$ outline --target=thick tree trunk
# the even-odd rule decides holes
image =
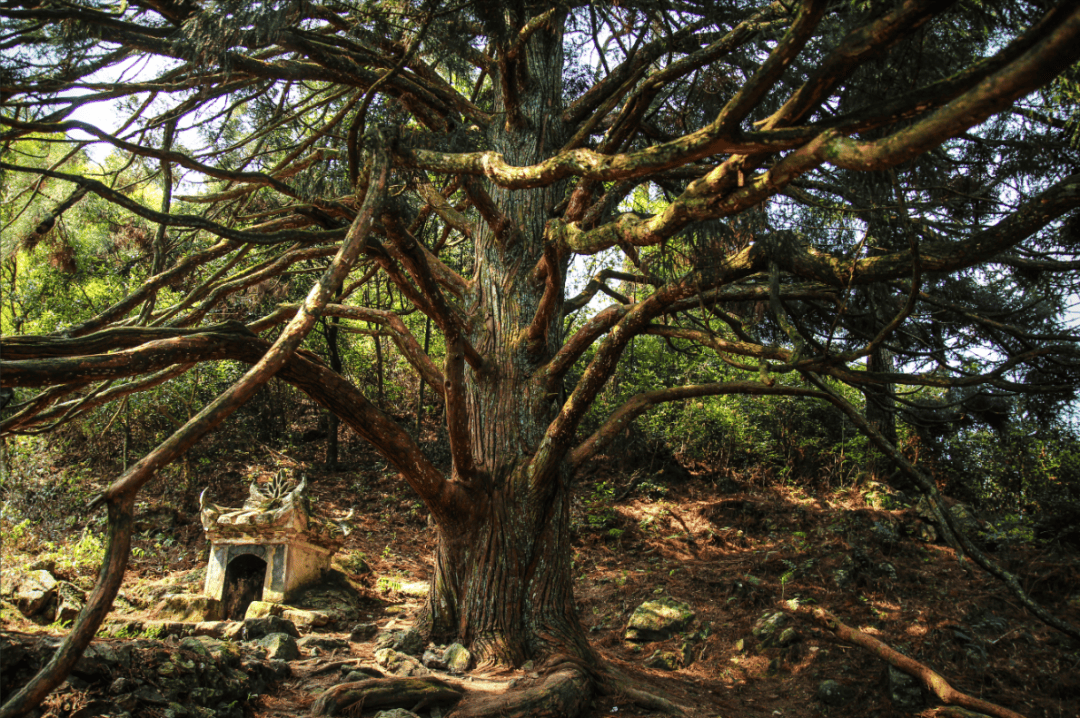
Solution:
[[[494,209],[476,240],[474,291],[465,304],[478,307],[466,338],[484,359],[483,371],[465,370],[464,401],[473,476],[454,476],[472,486],[477,499],[467,513],[440,522],[435,574],[424,616],[427,627],[440,639],[456,638],[471,646],[479,662],[517,665],[553,653],[566,653],[591,662],[592,655],[574,607],[570,559],[569,494],[564,467],[555,470],[559,475],[536,476],[529,463],[560,407],[550,385],[534,377],[561,345],[561,307],[550,302],[560,300],[567,262],[545,247],[545,226],[556,203],[564,197],[565,185],[514,191],[474,183],[469,194]],[[566,140],[561,129],[562,55],[561,31],[544,28],[533,34],[520,60],[500,65],[505,80],[516,87],[514,107],[498,107],[508,119],[492,130],[491,145],[514,165],[528,165],[549,156]],[[455,422],[455,412],[448,411],[448,421]]]
[[[439,640],[457,639],[472,647],[478,663],[499,663],[518,666],[528,660],[559,652],[587,659],[592,656],[574,606],[570,560],[568,492],[562,485],[551,496],[540,500],[529,495],[527,473],[519,470],[492,492],[490,502],[450,526],[440,526],[434,578],[425,613],[426,625]]]

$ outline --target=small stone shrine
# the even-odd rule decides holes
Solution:
[[[272,480],[262,487],[252,481],[247,501],[241,509],[225,508],[206,502],[205,489],[200,497],[201,521],[211,547],[204,592],[206,596],[222,602],[226,619],[242,620],[251,601],[286,602],[301,588],[318,579],[329,569],[331,557],[342,544],[346,534],[344,526],[313,516],[306,493],[307,483],[303,477],[297,486],[290,482],[283,468]]]

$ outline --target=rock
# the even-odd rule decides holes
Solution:
[[[13,593],[13,601],[23,615],[30,617],[34,616],[41,612],[55,595],[58,582],[49,571],[42,569],[29,571],[19,582]]]
[[[426,598],[429,588],[428,582],[406,582],[402,581],[398,591],[405,595],[417,598]]]
[[[895,547],[900,542],[900,535],[898,530],[891,522],[885,521],[875,521],[871,528],[871,533],[877,542],[887,549]]]
[[[245,615],[245,620],[252,619],[266,618],[273,616],[281,616],[283,609],[281,604],[263,601],[252,601],[247,608]]]
[[[195,653],[202,657],[211,658],[211,653],[203,641],[196,637],[187,637],[180,640],[179,644],[179,648],[183,650],[187,650]]]
[[[789,620],[788,616],[783,612],[778,611],[774,612],[766,612],[755,622],[752,633],[758,640],[757,650],[761,651],[770,648],[791,645],[799,640],[799,635],[794,628],[785,626]]]
[[[643,662],[645,666],[667,671],[674,671],[682,667],[682,658],[677,652],[668,650],[657,650]]]
[[[119,677],[110,684],[109,691],[112,694],[117,695],[134,691],[137,687],[137,685],[133,679],[126,677]]]
[[[390,673],[401,677],[429,675],[429,671],[416,658],[389,648],[382,648],[375,651],[374,656],[376,663],[384,668]]]
[[[172,594],[164,596],[162,600],[155,608],[153,612],[154,617],[163,620],[170,620],[184,622],[193,622],[216,621],[224,618],[223,609],[221,602],[206,596],[186,594]]]
[[[446,670],[447,666],[443,660],[441,655],[430,649],[424,651],[423,655],[421,657],[421,663],[426,667],[433,670]]]
[[[899,710],[911,713],[916,713],[922,710],[924,703],[922,687],[918,680],[889,664],[888,669],[888,691],[889,697],[895,707]]]
[[[644,602],[635,610],[630,619],[625,636],[626,640],[641,642],[662,641],[687,628],[695,618],[695,614],[688,605],[667,596]]]
[[[301,609],[289,607],[285,607],[281,614],[284,619],[291,621],[296,625],[308,628],[326,626],[330,621],[330,617],[325,613],[318,611]]]
[[[266,618],[252,619],[246,619],[242,624],[241,640],[256,640],[272,633],[285,633],[295,638],[301,637],[293,622],[277,616],[271,616]]]
[[[777,639],[777,645],[783,647],[791,645],[799,641],[800,637],[796,629],[792,627],[788,627],[783,629]]]
[[[374,678],[384,678],[386,674],[370,665],[360,665],[354,669],[350,668],[347,671],[346,682],[352,682]]]
[[[267,657],[272,660],[289,661],[299,659],[301,656],[296,639],[291,635],[284,633],[271,633],[257,640],[257,644],[267,649]]]
[[[349,640],[353,642],[363,642],[371,639],[378,633],[378,625],[374,623],[360,623],[353,626],[350,633]]]
[[[161,706],[167,705],[168,702],[162,694],[155,688],[151,686],[142,686],[134,692],[134,696],[138,701],[152,705]]]
[[[327,653],[343,649],[349,651],[349,643],[347,640],[328,636],[308,635],[297,641],[297,646],[302,649],[311,649],[316,648]]]
[[[376,648],[388,648],[411,655],[419,655],[424,647],[424,639],[416,629],[411,628],[406,630],[384,632],[376,638]]]
[[[816,692],[816,698],[827,705],[837,707],[844,705],[854,697],[854,689],[844,685],[834,680],[824,680],[818,686]]]
[[[471,661],[471,654],[461,643],[454,643],[447,647],[443,653],[442,657],[442,661],[450,673],[459,674],[466,672]]]
[[[421,718],[418,715],[403,708],[393,708],[395,709],[381,711],[375,714],[375,718]]]
[[[935,543],[938,539],[938,533],[933,524],[920,520],[915,522],[910,531],[915,538],[926,543]]]
[[[57,605],[54,620],[62,624],[73,622],[85,604],[85,593],[69,582],[63,581],[57,583]]]

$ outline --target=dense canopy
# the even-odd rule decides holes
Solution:
[[[433,634],[461,637],[489,661],[515,664],[557,651],[594,659],[571,605],[566,487],[578,467],[656,404],[724,394],[795,395],[828,402],[847,414],[902,471],[897,480],[934,494],[933,485],[895,448],[897,415],[922,426],[1020,411],[1035,420],[1052,416],[1072,398],[1080,369],[1073,303],[1080,257],[1079,10],[1075,2],[637,1],[606,3],[303,2],[30,0],[0,6],[0,126],[4,300],[2,378],[4,435],[45,430],[212,362],[243,361],[252,369],[125,474],[100,498],[113,518],[109,569],[53,667],[70,665],[107,611],[126,558],[131,507],[138,488],[276,376],[307,393],[379,450],[421,498],[439,526],[440,546],[425,619]],[[340,372],[336,328],[387,336],[442,403],[453,471],[442,474],[411,433]],[[634,338],[661,336],[675,352],[696,346],[722,380],[658,386],[635,396],[585,433],[582,424]],[[331,317],[334,341],[315,345],[311,329]],[[45,677],[11,702],[17,708],[50,688]],[[48,250],[50,270],[36,274],[38,245]]]

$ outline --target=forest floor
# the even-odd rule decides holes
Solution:
[[[828,609],[839,618],[934,669],[959,690],[1034,718],[1080,717],[1080,645],[1035,620],[1001,584],[938,543],[918,539],[917,510],[876,484],[823,488],[755,483],[707,466],[664,465],[628,471],[616,457],[602,457],[584,469],[575,486],[573,557],[575,592],[580,618],[604,660],[698,716],[803,717],[835,715],[958,715],[925,692],[922,707],[900,707],[891,699],[886,663],[863,649],[839,641],[807,620],[791,619],[797,638],[787,646],[758,649],[752,630],[757,622],[791,605],[790,600]],[[306,474],[317,514],[337,518],[356,507],[356,527],[339,553],[340,565],[358,567],[362,558],[371,571],[353,577],[363,585],[365,620],[398,628],[409,626],[422,600],[404,587],[429,580],[435,539],[422,506],[386,464],[354,443],[342,448],[349,464],[331,469],[319,463],[320,445],[299,443],[283,453],[259,445],[182,467],[144,489],[133,556],[121,596],[145,595],[205,566],[207,551],[195,498],[204,487],[217,505],[240,506],[251,480],[269,476],[282,465]],[[93,472],[82,472],[58,490],[54,476],[9,481],[4,520],[4,571],[47,551],[71,554],[84,544],[87,517],[66,514],[56,492],[89,494],[101,488]],[[1080,556],[1076,546],[1037,540],[1018,529],[994,534],[992,558],[1021,575],[1028,594],[1058,616],[1080,626]],[[685,636],[640,646],[623,639],[629,615],[645,600],[667,595],[689,604],[696,614],[686,666],[672,672],[644,665],[657,649],[681,650]],[[319,673],[315,662],[251,703],[249,708],[257,718],[302,714],[334,678]],[[617,695],[594,700],[589,717],[655,715]],[[11,631],[63,633],[58,625],[42,626],[4,609],[0,628]],[[847,703],[832,708],[817,697],[820,683],[830,678],[848,687]],[[495,691],[516,675],[471,673],[465,687]],[[88,589],[96,572],[88,561],[57,576]],[[322,657],[322,661],[370,657],[371,644],[352,643],[350,656]],[[314,631],[347,638],[351,625],[331,625]],[[115,610],[133,618],[149,614],[127,601]]]

